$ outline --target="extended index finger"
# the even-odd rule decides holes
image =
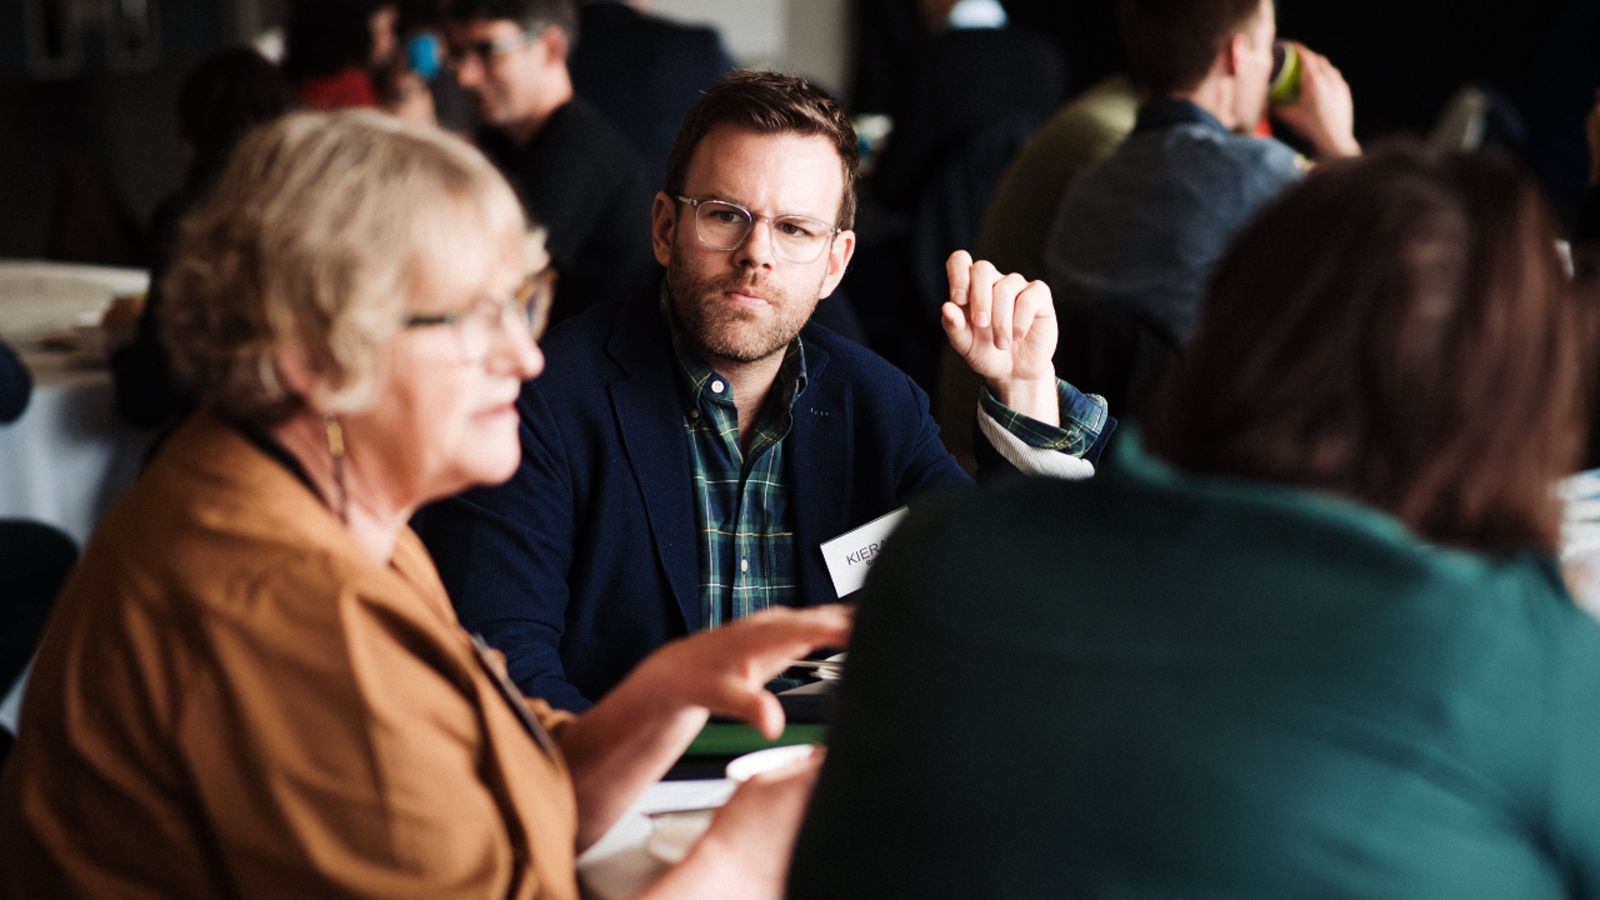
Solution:
[[[965,306],[968,301],[972,265],[973,261],[971,256],[966,250],[955,250],[947,259],[946,267],[950,291],[949,300],[960,306]]]

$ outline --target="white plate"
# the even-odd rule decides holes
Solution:
[[[744,782],[756,775],[783,768],[811,756],[818,747],[810,743],[769,748],[742,755],[729,762],[725,770],[726,777],[735,782]]]

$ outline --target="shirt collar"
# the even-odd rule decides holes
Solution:
[[[1230,133],[1224,124],[1212,114],[1190,100],[1178,98],[1164,98],[1146,102],[1138,109],[1134,133],[1138,133],[1183,124],[1197,125],[1225,133]]]
[[[669,331],[675,357],[679,365],[680,381],[691,404],[696,405],[709,398],[715,402],[732,403],[731,392],[718,394],[707,390],[707,385],[718,374],[700,357],[678,325],[670,307],[671,299],[666,279],[661,280],[659,312]],[[798,334],[787,348],[775,382],[783,387],[779,395],[782,410],[790,412],[794,403],[804,391],[808,378],[803,341]]]

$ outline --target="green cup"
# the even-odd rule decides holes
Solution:
[[[1298,52],[1292,43],[1280,41],[1274,44],[1274,63],[1268,95],[1269,104],[1278,105],[1286,105],[1294,103],[1299,98],[1300,90],[1301,64]]]

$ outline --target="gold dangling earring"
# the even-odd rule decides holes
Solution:
[[[342,427],[336,417],[330,415],[324,417],[325,433],[332,461],[333,477],[338,494],[335,511],[344,524],[349,525],[348,508],[348,497],[344,475],[344,462],[346,451]]]

